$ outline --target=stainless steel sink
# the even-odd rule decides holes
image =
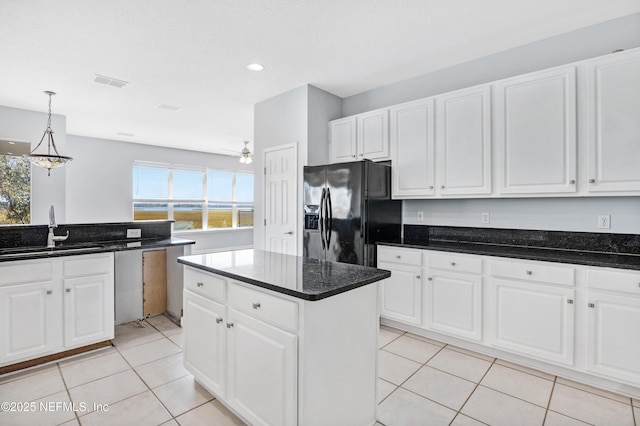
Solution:
[[[84,245],[80,246],[76,245],[74,246],[49,248],[31,247],[0,249],[0,258],[7,257],[25,257],[37,255],[55,255],[61,253],[87,252],[104,249],[99,245]]]

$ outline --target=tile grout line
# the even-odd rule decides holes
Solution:
[[[59,362],[56,362],[56,365],[61,378],[63,382],[64,387],[70,402],[73,404],[73,400],[70,394],[70,391],[68,387],[65,379]],[[74,410],[74,414],[75,418],[79,425],[81,424],[80,421],[80,417],[77,412],[77,411]]]
[[[451,424],[460,414],[465,415],[467,414],[462,413],[462,410],[471,398],[478,388],[483,379],[484,379],[495,363],[497,359],[498,358],[494,358],[493,362],[491,364],[480,379],[476,384],[473,390],[458,410],[451,423],[449,424]],[[470,416],[467,416],[482,423],[485,423],[481,421]]]

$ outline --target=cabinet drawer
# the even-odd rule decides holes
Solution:
[[[50,281],[53,279],[53,260],[28,260],[26,261],[17,261],[3,262],[0,266],[0,286],[27,283]]]
[[[73,277],[108,274],[113,272],[114,265],[113,254],[108,252],[107,254],[75,256],[63,259],[63,272],[65,278]]]
[[[386,247],[380,246],[378,250],[378,261],[404,264],[418,266],[422,266],[422,251],[415,249],[409,249]]]
[[[277,326],[294,331],[298,331],[298,304],[260,291],[254,290],[232,282],[229,287],[229,294],[228,305],[256,318],[263,320]]]
[[[428,253],[427,262],[429,268],[458,272],[463,272],[481,274],[482,272],[482,259],[479,257],[472,257],[444,254],[438,254]]]
[[[226,295],[225,287],[227,280],[210,273],[200,271],[189,267],[185,267],[184,272],[184,288],[198,294],[224,303],[226,299],[225,295]]]
[[[588,285],[589,288],[626,292],[638,295],[640,295],[640,272],[600,270],[591,269],[587,271]]]
[[[500,261],[495,260],[490,262],[491,276],[498,277],[513,278],[515,279],[573,286],[575,282],[575,269],[570,267],[562,266],[554,266],[549,263],[532,263],[522,262]]]

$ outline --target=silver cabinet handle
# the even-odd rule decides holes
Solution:
[[[351,156],[354,158],[357,156],[355,154]]]
[[[594,179],[589,179],[589,183],[596,183],[596,180]]]
[[[530,270],[527,270],[526,273],[527,275],[531,275],[534,273]]]
[[[432,277],[428,277],[427,279],[428,281],[432,281],[434,279]]]
[[[456,266],[456,262],[451,262],[451,266]]]
[[[434,187],[435,186],[431,185],[427,188],[429,189],[433,189]]]
[[[260,302],[257,302],[252,304],[253,309],[259,309],[261,306]]]
[[[567,302],[569,304],[574,304],[574,303],[573,299],[568,299]]]
[[[234,323],[227,323],[227,328],[232,328],[234,325]]]
[[[223,322],[223,318],[219,317],[217,318],[216,319],[216,323],[219,324]]]
[[[70,293],[71,292],[71,288],[67,288],[66,287],[65,292]]]
[[[570,182],[570,184],[574,184],[577,182],[574,180],[570,180],[569,184]]]
[[[588,303],[588,307],[590,308],[594,308],[595,306],[596,305],[592,303]]]
[[[197,287],[203,287],[204,283],[203,285],[203,282],[197,282]]]
[[[420,279],[422,277],[420,275],[416,275],[416,279]]]
[[[445,189],[445,185],[441,185],[441,189]]]
[[[52,290],[47,290],[46,294],[49,295],[51,295],[53,293]]]
[[[283,234],[288,235],[292,235],[295,233],[292,231],[288,231],[290,232],[286,232]]]
[[[363,153],[360,153],[360,156],[363,157]]]
[[[396,259],[400,259],[402,257],[400,255],[396,255]]]

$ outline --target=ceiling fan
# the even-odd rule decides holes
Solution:
[[[244,147],[240,152],[240,157],[239,159],[240,163],[245,164],[249,164],[253,162],[252,156],[253,156],[251,152],[248,147],[249,141],[244,141],[245,146]],[[238,155],[238,152],[223,148],[221,148],[221,150],[234,153],[234,156]]]

